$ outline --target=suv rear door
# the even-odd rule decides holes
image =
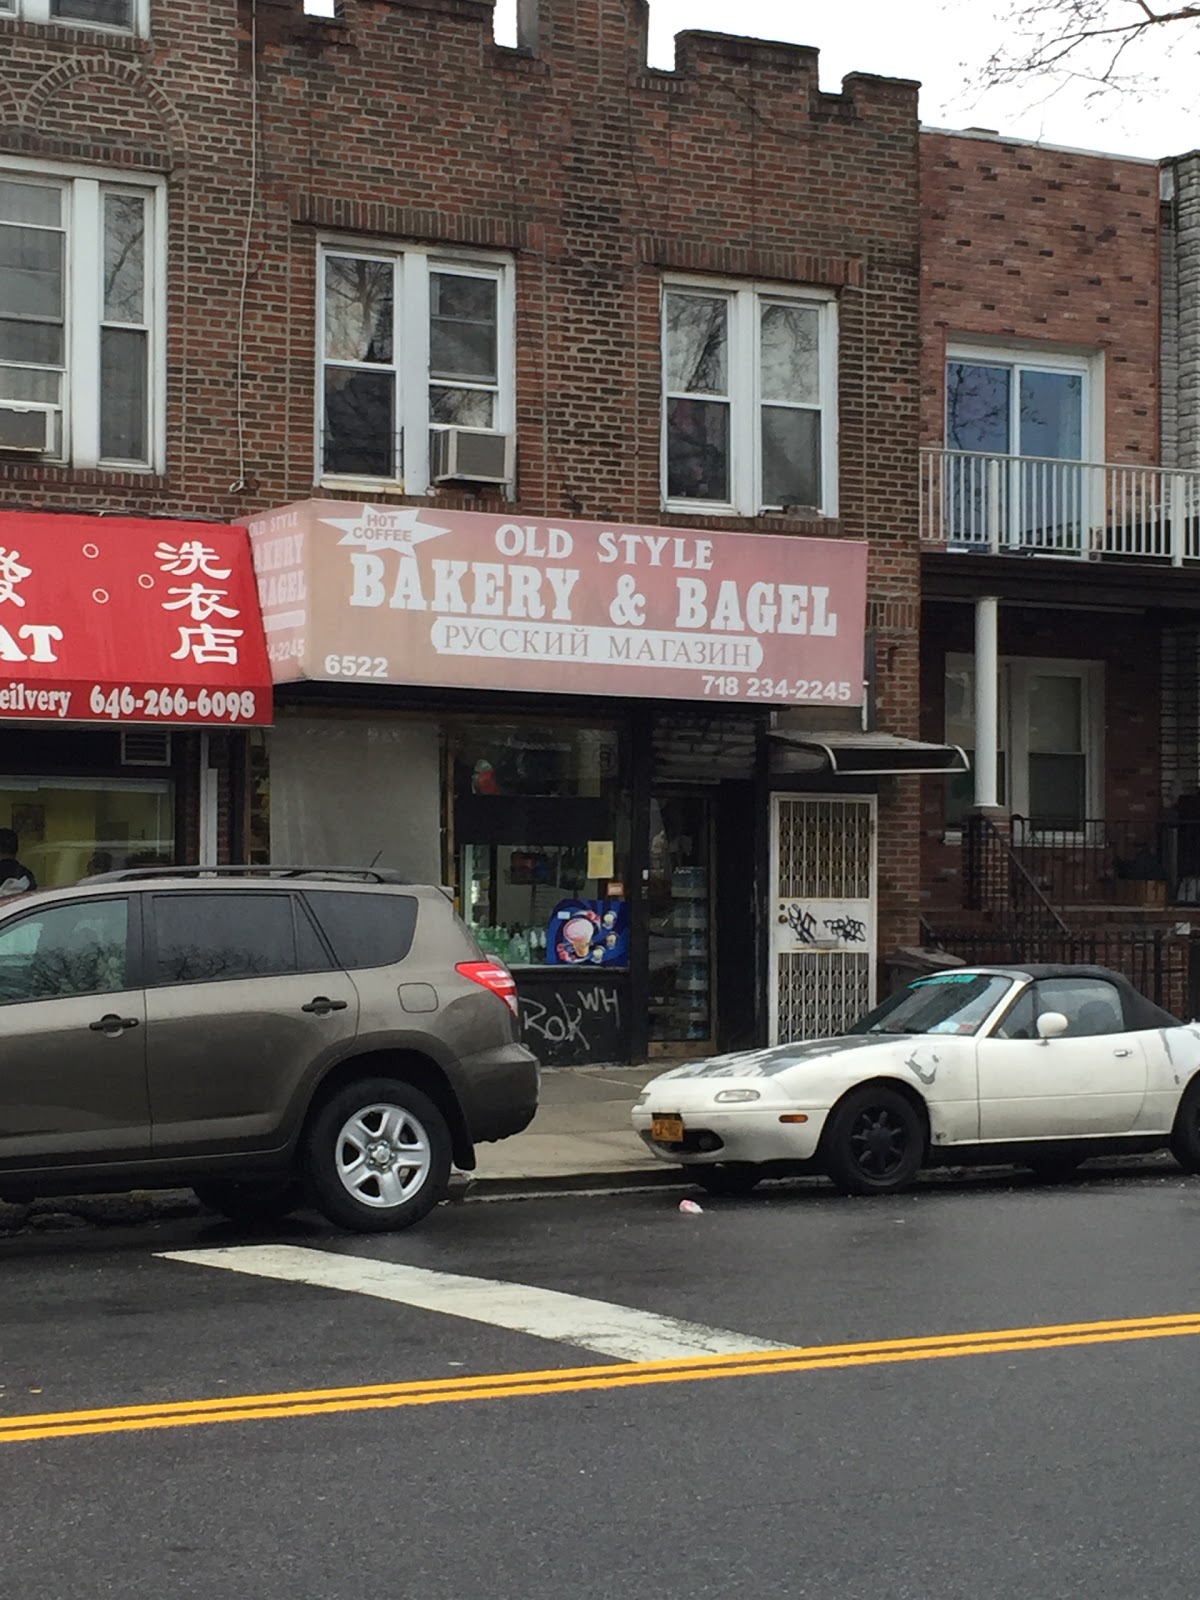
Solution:
[[[157,1158],[277,1149],[290,1135],[285,1121],[299,1085],[348,1052],[358,1027],[358,995],[348,975],[337,969],[300,896],[284,889],[165,890],[147,895],[147,1023],[149,1091],[154,1153]]]
[[[138,896],[113,895],[48,903],[10,916],[0,924],[0,1173],[36,1166],[81,1167],[99,1163],[144,1159],[151,1153],[146,1071],[145,997],[139,986],[140,929]]]

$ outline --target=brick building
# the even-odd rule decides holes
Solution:
[[[1163,294],[1175,281],[1160,222],[1160,173],[1155,163],[1025,144],[984,133],[922,135],[922,716],[924,729],[975,750],[975,779],[924,784],[922,824],[925,919],[965,952],[992,953],[1030,940],[1086,956],[1094,948],[1135,967],[1150,949],[1182,971],[1183,945],[1163,951],[1163,939],[1196,900],[1193,823],[1196,816],[1196,532],[1200,485],[1172,442],[1179,428],[1170,324],[1163,342]],[[971,801],[982,802],[984,817],[970,821]]]
[[[0,452],[0,505],[250,524],[277,679],[275,730],[210,739],[206,760],[224,797],[219,846],[228,853],[351,857],[443,876],[485,941],[520,967],[527,1016],[552,1058],[686,1051],[838,1026],[871,995],[876,953],[917,937],[919,772],[954,759],[918,735],[918,140],[915,85],[860,75],[823,94],[813,50],[702,33],[680,35],[674,72],[646,68],[641,0],[525,4],[517,49],[495,44],[488,0],[346,0],[336,22],[305,16],[301,0],[108,0],[83,8],[56,0],[17,0],[0,19],[7,69],[0,91],[0,225],[38,257],[23,343],[8,358],[8,401],[51,414],[45,449]],[[659,673],[627,672],[629,637],[533,630],[558,582],[563,620],[577,624],[569,593],[595,604],[620,571],[612,621],[656,628],[669,643],[634,642]],[[465,629],[436,624],[437,668],[418,664],[422,606],[523,620],[521,631]],[[559,905],[596,921],[586,983],[552,922]],[[32,729],[9,731],[8,771],[26,774],[42,756]],[[491,561],[461,563],[414,549],[427,537]],[[199,822],[184,818],[175,848],[193,856]],[[605,545],[635,527],[651,542]],[[577,568],[544,566],[568,548]]]

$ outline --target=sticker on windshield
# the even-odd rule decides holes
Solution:
[[[975,981],[982,975],[974,972],[961,973],[955,972],[940,974],[915,980],[911,983],[910,987],[924,986],[936,984],[957,984],[970,983]]]

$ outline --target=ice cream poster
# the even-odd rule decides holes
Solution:
[[[626,965],[628,961],[629,931],[629,904],[622,900],[566,900],[556,907],[547,927],[546,963],[583,966]]]

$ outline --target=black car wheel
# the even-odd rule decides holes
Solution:
[[[445,1118],[430,1098],[403,1081],[379,1078],[354,1083],[334,1094],[313,1119],[307,1142],[306,1165],[313,1198],[319,1210],[332,1222],[353,1232],[378,1232],[402,1229],[424,1218],[447,1193],[452,1156],[451,1139]]]
[[[1170,1139],[1170,1149],[1178,1163],[1189,1173],[1200,1173],[1200,1079],[1193,1079],[1184,1092],[1178,1108]]]
[[[911,1183],[922,1165],[925,1148],[924,1128],[918,1112],[903,1094],[884,1085],[866,1085],[847,1094],[832,1113],[822,1140],[822,1161],[828,1177],[845,1193],[860,1195],[895,1192]]]
[[[304,1200],[302,1187],[290,1177],[276,1180],[216,1181],[194,1184],[194,1191],[202,1205],[233,1221],[244,1224],[266,1223],[279,1220],[300,1208]]]
[[[755,1163],[732,1162],[709,1165],[690,1166],[683,1169],[686,1174],[710,1195],[731,1197],[749,1194],[762,1179],[762,1171]]]

